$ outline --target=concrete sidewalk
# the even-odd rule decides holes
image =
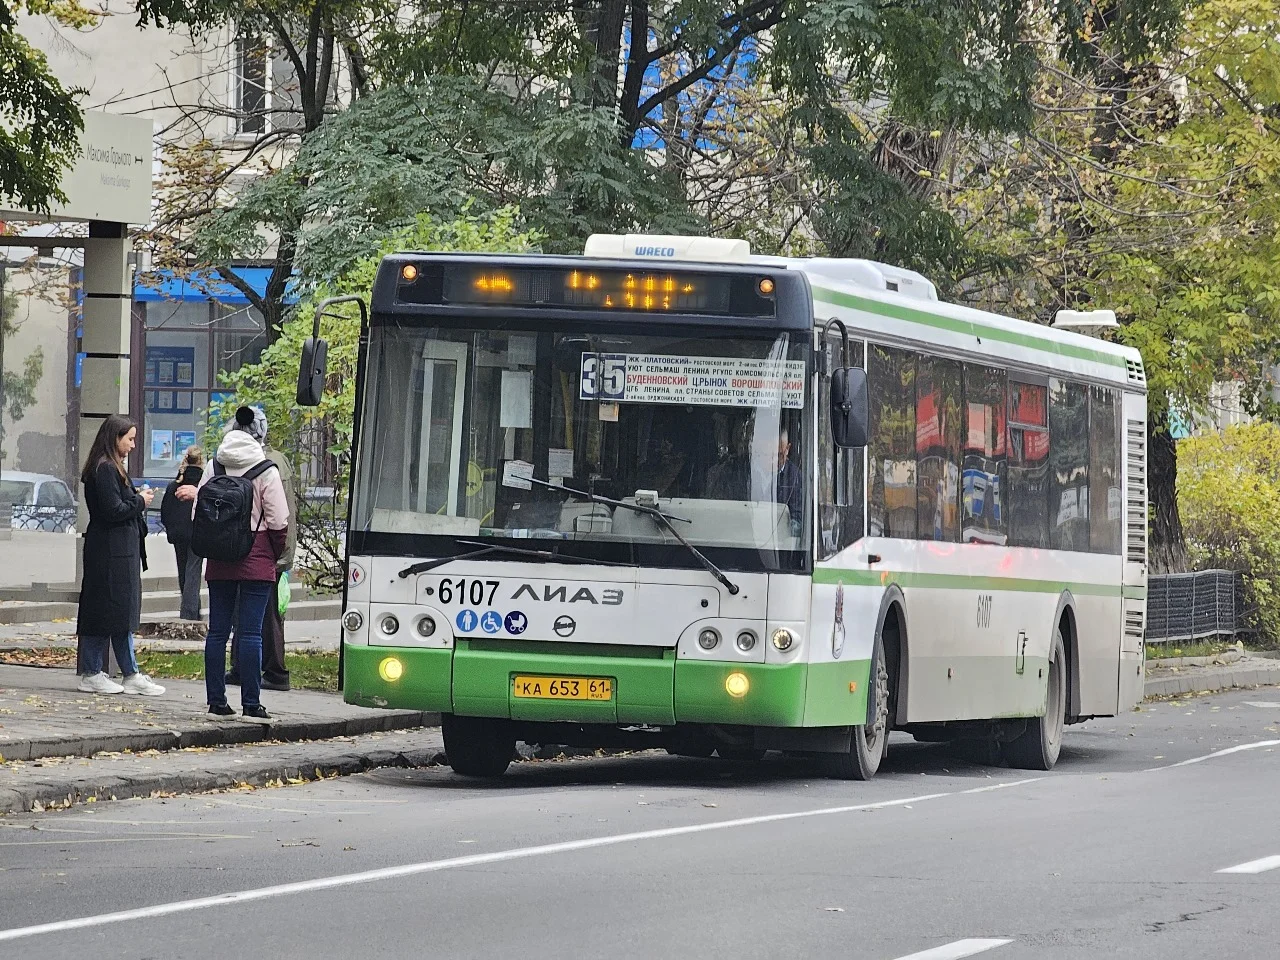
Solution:
[[[1222,655],[1213,657],[1179,658],[1167,660],[1149,660],[1146,665],[1145,696],[1173,696],[1185,694],[1214,692],[1231,689],[1257,686],[1280,685],[1280,659],[1233,651],[1228,651]]]
[[[418,711],[368,709],[347,704],[336,694],[311,691],[264,692],[263,701],[275,719],[274,723],[243,720],[213,720],[208,716],[203,683],[162,679],[167,692],[161,697],[86,694],[77,691],[78,678],[72,669],[0,665],[0,756],[9,761],[71,756],[88,757],[103,751],[165,750],[267,741],[316,740],[437,724],[439,716]],[[236,688],[229,691],[233,706],[239,705]]]

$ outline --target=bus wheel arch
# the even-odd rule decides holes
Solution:
[[[889,586],[882,600],[877,619],[877,633],[880,637],[889,677],[890,691],[890,727],[897,727],[907,722],[907,700],[909,673],[908,641],[905,612],[905,598],[900,588],[895,584]]]
[[[1060,631],[1064,647],[1065,663],[1064,679],[1067,684],[1067,711],[1066,720],[1068,724],[1079,722],[1081,711],[1079,684],[1080,671],[1078,626],[1074,599],[1070,591],[1064,591],[1060,597],[1053,621],[1054,626]]]
[[[838,779],[865,781],[871,779],[878,771],[888,752],[889,734],[895,723],[894,710],[905,632],[901,590],[891,585],[881,603],[870,659],[867,689],[867,707],[861,723],[850,728],[848,750],[826,756],[827,774]]]

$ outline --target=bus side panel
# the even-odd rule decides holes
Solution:
[[[811,626],[808,639],[809,679],[805,693],[803,722],[805,726],[832,726],[855,725],[865,722],[871,658],[880,605],[885,592],[884,587],[866,584],[866,573],[838,568],[835,563],[852,562],[851,551],[846,551],[826,564],[820,564],[812,587]]]
[[[1110,716],[1117,712],[1113,682],[1120,654],[1122,626],[1122,601],[1116,590],[1108,595],[1090,595],[1079,592],[1073,594],[1076,619],[1076,640],[1079,672],[1077,677],[1079,713],[1084,716]],[[1110,583],[1119,582],[1121,561],[1120,556],[1098,556],[1095,560],[1099,570],[1106,568]]]

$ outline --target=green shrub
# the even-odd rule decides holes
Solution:
[[[1229,427],[1222,433],[1187,438],[1178,445],[1178,503],[1190,556],[1195,569],[1225,569],[1243,572],[1249,607],[1259,642],[1274,646],[1280,637],[1280,424],[1260,422]]]

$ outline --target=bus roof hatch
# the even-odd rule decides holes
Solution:
[[[585,256],[618,259],[673,260],[707,262],[744,263],[750,260],[750,246],[748,241],[697,236],[592,234],[588,239],[584,249]]]

